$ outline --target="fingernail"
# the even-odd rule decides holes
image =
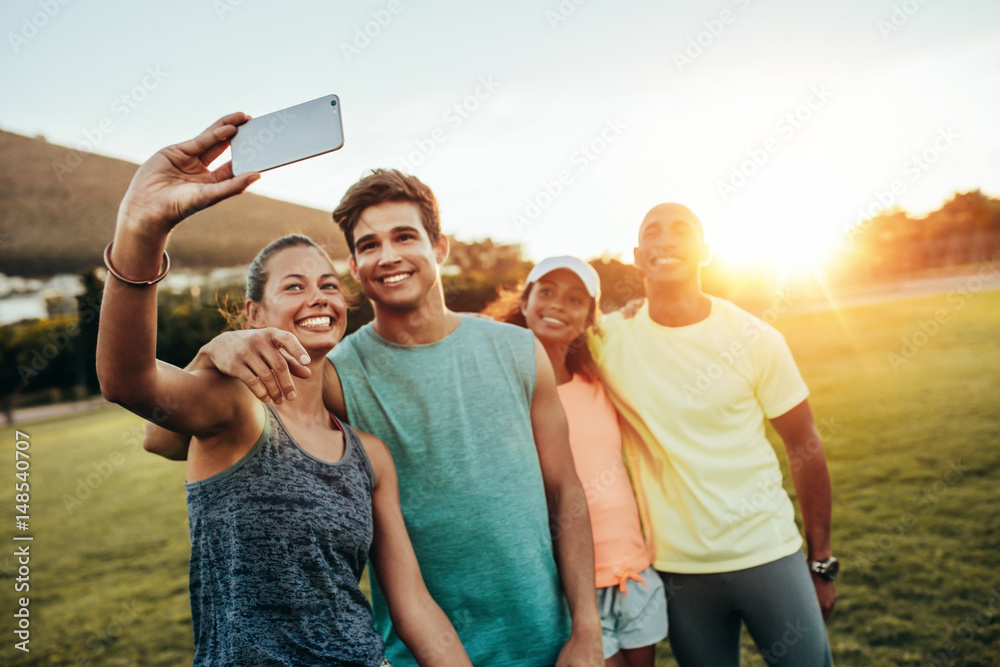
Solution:
[[[296,392],[294,391],[292,391],[288,393],[287,398],[290,400],[294,400],[296,397]]]
[[[303,354],[299,359],[302,364],[305,365],[309,364],[311,362],[311,358],[306,354]]]

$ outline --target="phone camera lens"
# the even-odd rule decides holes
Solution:
[[[331,100],[331,106],[336,106],[337,102],[335,99],[333,100]]]

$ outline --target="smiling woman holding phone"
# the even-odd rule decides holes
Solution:
[[[355,431],[326,411],[321,397],[327,354],[344,336],[347,302],[329,257],[306,236],[286,236],[264,249],[250,267],[245,314],[250,327],[274,327],[295,333],[308,353],[312,376],[297,383],[298,399],[278,406],[262,404],[241,382],[212,370],[189,372],[155,360],[156,285],[170,268],[165,249],[169,232],[187,216],[243,191],[260,176],[256,171],[234,176],[229,163],[213,172],[206,167],[222,153],[246,115],[237,112],[219,120],[194,139],[161,150],[139,168],[121,204],[114,239],[104,254],[108,271],[98,337],[98,371],[104,396],[146,419],[164,415],[161,426],[193,437],[187,456],[187,485],[192,550],[190,584],[196,665],[351,665],[374,667],[384,664],[382,640],[374,629],[371,609],[357,585],[368,555],[385,591],[396,630],[421,665],[471,665],[450,622],[427,592],[400,512],[395,468],[384,444],[373,436]]]

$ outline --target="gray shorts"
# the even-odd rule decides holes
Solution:
[[[634,649],[654,644],[667,636],[667,604],[662,582],[656,571],[651,566],[639,575],[645,580],[646,586],[634,580],[627,580],[626,593],[622,593],[617,585],[597,590],[598,606],[601,614],[604,657],[609,658],[622,649]]]

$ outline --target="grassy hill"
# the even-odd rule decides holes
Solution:
[[[34,276],[79,272],[101,263],[101,251],[112,237],[118,205],[138,165],[125,161],[82,152],[34,138],[0,131],[0,271],[9,275]],[[198,214],[197,225],[182,225],[171,238],[170,253],[177,267],[227,266],[249,263],[260,248],[283,233],[302,232],[325,245],[335,259],[348,256],[340,231],[333,224],[329,212],[249,194],[225,202]]]

